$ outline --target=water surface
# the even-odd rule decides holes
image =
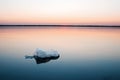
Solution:
[[[61,27],[63,28],[57,27],[45,27],[47,28],[41,27],[36,27],[31,27],[23,28],[17,27],[12,27],[0,28],[0,80],[26,80],[24,79],[33,80],[120,80],[120,28],[83,28]],[[33,55],[35,52],[36,48],[40,48],[44,50],[48,50],[53,49],[58,51],[60,55],[60,58],[56,60],[52,60],[48,62],[40,64],[36,64],[35,60],[33,59],[25,59],[24,55]]]

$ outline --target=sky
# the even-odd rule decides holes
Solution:
[[[109,25],[120,25],[120,0],[0,0],[0,24],[95,24],[102,25],[100,24]]]

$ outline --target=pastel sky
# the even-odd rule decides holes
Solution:
[[[120,25],[120,0],[0,0],[0,24],[105,24],[110,25],[108,24],[116,25]]]

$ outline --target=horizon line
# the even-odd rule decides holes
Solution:
[[[53,26],[54,27],[58,27],[56,26],[61,27],[120,27],[120,25],[74,25],[76,24],[69,25],[55,24],[9,24],[5,25],[7,24],[3,25],[5,24],[0,24],[0,27],[5,26],[3,27],[11,26],[15,26],[13,27],[18,26],[23,26],[21,27],[27,26],[25,27],[32,26],[37,26],[42,27],[40,26],[48,27],[46,26],[50,27]]]

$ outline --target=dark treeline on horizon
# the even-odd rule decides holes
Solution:
[[[0,25],[0,27],[20,27],[18,26],[25,27],[30,27],[34,26],[39,27],[44,27],[42,26],[47,27],[120,27],[120,25]]]

